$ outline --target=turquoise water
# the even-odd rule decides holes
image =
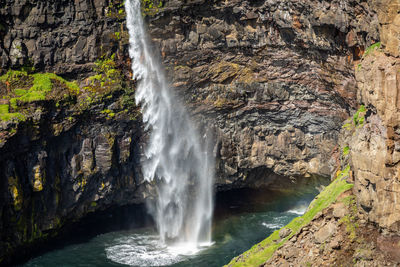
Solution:
[[[293,218],[302,214],[315,194],[286,197],[280,197],[268,192],[249,190],[243,191],[230,192],[217,198],[218,205],[215,211],[215,221],[213,227],[213,244],[204,247],[196,251],[188,251],[186,247],[167,247],[160,245],[156,231],[151,226],[142,228],[111,232],[98,235],[83,243],[71,244],[57,250],[53,250],[31,260],[22,266],[27,267],[55,266],[61,267],[128,266],[172,266],[177,267],[190,266],[203,267],[221,266],[227,263],[234,257],[247,250],[253,245],[265,238],[275,230],[280,228],[290,222]],[[236,200],[239,193],[241,200]]]

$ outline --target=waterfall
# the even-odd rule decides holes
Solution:
[[[173,92],[168,83],[158,58],[154,55],[141,12],[140,0],[125,0],[130,46],[129,53],[132,60],[133,79],[138,79],[138,87],[136,93],[136,103],[141,105],[143,120],[146,128],[149,132],[149,139],[145,149],[142,170],[145,181],[156,185],[157,198],[148,205],[150,211],[156,222],[160,237],[162,242],[184,243],[186,247],[198,247],[200,243],[211,243],[211,224],[213,208],[213,158],[204,139],[200,137],[183,105],[174,96]]]

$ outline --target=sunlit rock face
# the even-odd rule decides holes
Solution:
[[[368,216],[369,220],[376,223],[387,231],[400,233],[400,204],[398,200],[400,196],[400,119],[399,113],[400,109],[399,95],[400,91],[400,80],[399,73],[400,69],[399,50],[399,38],[398,33],[400,29],[398,12],[400,8],[397,1],[374,1],[378,14],[380,25],[382,46],[380,50],[372,52],[360,62],[356,75],[359,89],[358,96],[359,101],[368,107],[370,115],[362,128],[357,130],[355,135],[351,139],[351,156],[354,169],[355,185],[354,190],[361,208]]]
[[[224,1],[195,1],[185,4],[181,1],[166,1],[164,10],[148,18],[150,32],[167,68],[173,83],[186,102],[202,123],[215,126],[217,139],[216,152],[218,156],[218,183],[223,188],[239,186],[255,186],[280,183],[282,176],[293,177],[330,176],[334,162],[329,160],[334,150],[342,123],[356,105],[356,82],[354,76],[353,60],[359,59],[365,47],[379,39],[377,16],[367,2],[353,1]]]

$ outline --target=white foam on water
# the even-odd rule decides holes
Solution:
[[[285,225],[273,223],[266,223],[264,222],[261,224],[267,228],[272,229],[279,229],[283,227]]]
[[[169,246],[167,246],[161,242],[158,235],[133,234],[129,236],[115,240],[114,243],[105,248],[107,258],[117,263],[132,266],[138,266],[142,267],[153,266],[168,266],[183,261],[188,258],[197,254],[205,248],[200,246],[196,243],[191,244],[189,243],[176,244]]]
[[[293,214],[299,215],[303,215],[306,211],[307,210],[307,206],[306,205],[302,205],[293,209],[288,210],[287,212]]]

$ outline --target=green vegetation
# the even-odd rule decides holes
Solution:
[[[345,146],[343,149],[343,153],[342,151],[343,156],[347,156],[349,154],[350,150],[349,146]]]
[[[378,43],[373,44],[366,49],[363,55],[363,59],[364,58],[368,56],[375,51],[379,51],[381,47],[381,42],[376,42]]]
[[[24,115],[20,113],[9,113],[9,105],[7,104],[1,104],[0,107],[0,121],[7,121],[11,120],[16,119],[20,121],[24,121],[26,119]]]
[[[120,20],[124,19],[126,16],[124,6],[124,1],[120,0],[110,0],[108,8],[107,17]]]
[[[53,73],[38,73],[31,76],[34,78],[33,82],[33,86],[28,90],[24,92],[22,90],[18,90],[18,95],[22,95],[16,99],[22,102],[29,102],[36,101],[45,100],[48,93],[52,91],[54,80],[64,84],[72,93],[79,94],[79,87],[75,83],[69,82],[60,77]]]
[[[356,231],[359,226],[357,222],[356,213],[357,215],[357,209],[355,197],[354,195],[350,195],[352,196],[345,197],[342,201],[345,205],[349,207],[350,213],[345,215],[344,217],[339,220],[339,223],[343,223],[346,227],[346,231],[349,235],[349,239],[354,242],[357,237]]]
[[[339,195],[353,187],[353,185],[346,182],[346,178],[349,174],[350,166],[347,166],[344,171],[339,171],[337,178],[318,195],[313,201],[305,214],[292,220],[289,224],[284,227],[291,229],[291,234],[285,238],[281,240],[279,236],[279,230],[276,231],[267,238],[258,244],[254,245],[250,250],[235,258],[227,266],[243,267],[246,266],[259,266],[271,258],[275,251],[280,247],[303,227],[309,223],[315,216],[319,212],[328,207],[331,203],[335,202]]]
[[[121,38],[121,33],[120,32],[116,32],[114,33],[116,40],[120,40]]]
[[[106,109],[104,110],[100,113],[105,114],[107,115],[107,119],[112,119],[115,115],[116,114],[112,111],[108,109]]]
[[[364,124],[365,116],[366,109],[364,105],[361,105],[359,109],[357,111],[353,116],[353,121],[356,127],[361,126]]]
[[[79,94],[79,86],[74,82],[69,82],[53,73],[40,73],[30,74],[26,71],[10,70],[5,74],[0,77],[0,85],[3,89],[2,96],[3,102],[0,114],[0,120],[9,120],[16,118],[19,120],[24,120],[25,116],[21,114],[22,110],[20,107],[21,104],[45,100],[49,97],[55,84],[59,87],[61,87],[69,92],[66,96]],[[10,108],[15,112],[10,113]]]
[[[353,116],[351,121],[344,124],[342,127],[343,128],[347,130],[354,130],[358,127],[362,127],[364,125],[365,119],[366,109],[364,105],[361,105],[359,109],[357,111]]]
[[[142,0],[141,3],[142,12],[143,16],[153,16],[158,13],[160,8],[162,8],[164,4],[163,3],[161,0]]]
[[[104,58],[96,61],[95,65],[94,70],[97,74],[93,76],[89,77],[90,85],[84,88],[93,91],[102,91],[101,88],[110,87],[120,86],[122,77],[121,71],[116,68],[115,55],[115,54],[108,58]]]

